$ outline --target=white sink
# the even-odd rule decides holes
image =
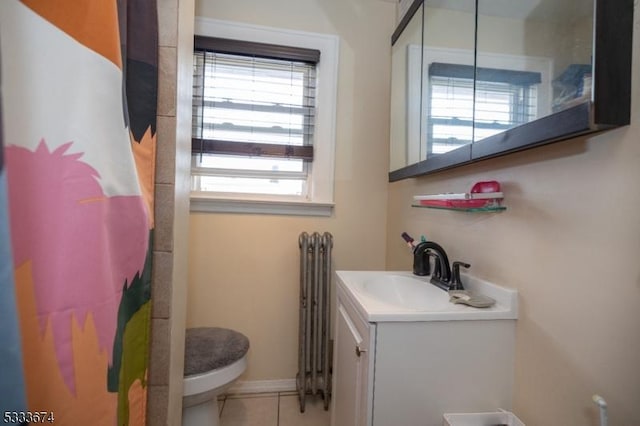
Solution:
[[[441,310],[448,306],[448,296],[444,291],[431,284],[420,279],[404,275],[390,273],[373,277],[364,281],[361,288],[363,293],[378,300],[383,303],[391,304],[403,308],[421,310]]]
[[[494,306],[487,308],[476,308],[460,304],[451,303],[447,292],[431,284],[429,276],[419,277],[408,271],[336,271],[336,290],[345,294],[367,321],[373,322],[382,321],[441,321],[491,319],[517,319],[517,294],[515,290],[502,287],[463,273],[461,277],[466,289],[491,297],[497,301]]]

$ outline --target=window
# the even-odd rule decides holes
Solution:
[[[530,121],[551,114],[551,77],[553,73],[553,62],[552,58],[476,52],[471,50],[425,46],[410,46],[408,57],[408,90],[422,92],[420,111],[415,113],[413,119],[420,122],[420,142],[414,137],[415,142],[408,147],[408,157],[411,163],[422,160],[433,154],[445,153],[473,141],[478,141],[523,122]],[[498,120],[487,112],[496,110],[501,113]],[[474,76],[477,72],[474,94]],[[478,68],[473,70],[477,62]]]
[[[428,124],[427,129],[429,140],[433,141],[429,154],[442,154],[474,141],[480,140],[536,118],[538,109],[538,87],[541,81],[540,72],[518,71],[501,69],[477,68],[465,65],[438,63],[431,63],[429,67],[429,95]]]
[[[192,210],[256,212],[329,215],[333,201],[333,168],[337,39],[325,36],[313,42],[314,34],[303,34],[211,20],[197,19],[194,49],[194,66],[192,152]],[[318,75],[322,75],[324,84],[320,85]]]
[[[291,52],[303,58],[303,60],[264,57],[274,51],[274,46],[243,43],[231,43],[227,40],[197,38],[194,56],[192,190],[209,192],[307,196],[308,163],[313,160],[312,142],[315,105],[315,66],[319,58],[319,51],[296,49]],[[223,53],[230,50],[241,53],[235,54]],[[276,52],[280,56],[294,56]]]

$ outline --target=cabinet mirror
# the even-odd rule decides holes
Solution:
[[[423,5],[419,2],[415,2],[407,13],[405,23],[401,30],[395,34],[391,52],[391,67],[392,71],[390,111],[390,139],[395,142],[390,147],[390,170],[398,169],[421,160],[420,152],[421,126],[421,94],[422,60]]]
[[[415,62],[411,55],[421,56],[420,78],[415,77],[418,71],[404,72],[405,94],[420,93],[418,121],[409,117],[409,103],[415,110],[416,101],[406,97],[404,113],[394,109],[402,102],[392,101],[390,181],[426,174],[588,133],[606,130],[629,123],[633,0],[419,0],[414,2],[422,13],[422,50],[404,48],[406,67]],[[401,24],[392,39],[394,55],[396,46],[410,26]],[[395,85],[398,68],[393,58],[392,77]],[[407,134],[393,133],[401,122]],[[418,131],[420,137],[405,137]]]

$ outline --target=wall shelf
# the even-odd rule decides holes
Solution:
[[[426,195],[417,195],[413,197],[414,201],[412,207],[426,208],[457,211],[472,212],[497,212],[506,210],[506,207],[501,205],[504,196],[500,189],[500,183],[496,181],[482,181],[473,185],[470,192],[466,193],[445,193]]]
[[[479,212],[492,213],[504,211],[507,209],[505,206],[498,206],[478,207],[474,208],[454,207],[432,206],[422,205],[416,204],[412,204],[412,207],[431,209],[447,210],[451,211],[470,212]]]

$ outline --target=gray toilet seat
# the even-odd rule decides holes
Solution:
[[[244,357],[249,349],[249,341],[247,337],[241,333],[230,329],[215,327],[198,327],[186,329],[185,350],[184,375],[186,377],[204,373],[230,365]]]

